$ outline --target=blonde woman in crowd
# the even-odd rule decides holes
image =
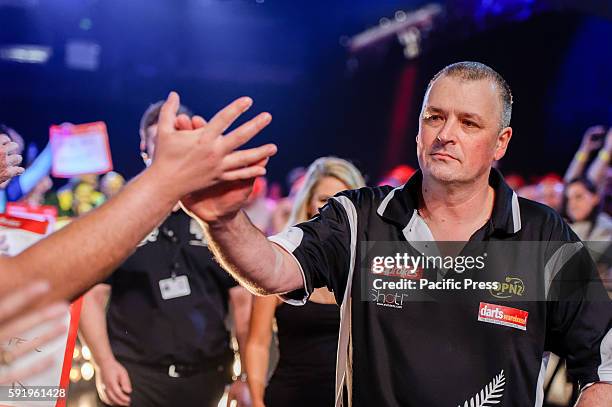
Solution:
[[[248,380],[254,407],[273,407],[280,406],[305,407],[334,405],[335,364],[339,325],[339,309],[332,293],[323,287],[315,290],[307,303],[301,307],[286,306],[277,296],[258,297],[254,300],[245,360]],[[297,194],[288,225],[303,222],[316,215],[329,198],[344,190],[361,188],[365,185],[363,177],[352,163],[335,157],[324,157],[316,160],[308,169],[303,186]],[[276,322],[280,357],[277,367],[266,388],[266,380],[269,363],[269,352],[275,318]]]

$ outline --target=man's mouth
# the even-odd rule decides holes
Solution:
[[[432,156],[439,159],[450,160],[455,160],[459,161],[455,157],[447,153],[443,152],[435,152],[430,154]]]

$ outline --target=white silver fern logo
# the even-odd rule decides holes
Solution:
[[[505,380],[503,369],[498,375],[494,377],[492,381],[473,397],[469,400],[466,400],[463,407],[489,407],[494,404],[497,404],[501,401],[496,399],[503,397],[503,395]],[[457,406],[461,407],[461,405]]]

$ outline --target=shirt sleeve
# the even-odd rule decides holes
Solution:
[[[270,237],[269,240],[280,246],[295,258],[303,275],[304,283],[304,288],[286,294],[280,297],[286,302],[293,305],[304,305],[315,288],[325,287],[334,292],[337,304],[341,304],[348,276],[351,258],[351,227],[345,208],[339,199],[334,197],[320,210],[320,214],[308,221],[289,228],[281,233]]]
[[[582,387],[593,382],[612,382],[612,304],[603,286],[594,263],[588,251],[580,241],[560,243],[555,253],[557,266],[550,284],[547,307],[547,330],[546,341],[547,349],[566,359],[569,376]]]
[[[230,289],[239,285],[239,284],[234,277],[215,262],[211,260],[212,263],[210,268],[207,272],[211,271],[216,275],[217,280],[224,289]]]

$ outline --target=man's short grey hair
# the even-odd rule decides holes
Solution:
[[[432,83],[442,76],[447,76],[469,81],[474,81],[486,79],[492,81],[497,87],[502,104],[502,112],[500,120],[500,130],[510,125],[513,99],[510,87],[500,74],[490,67],[482,63],[469,61],[465,61],[452,64],[447,66],[437,73],[431,80],[427,88],[427,92],[431,89]]]

